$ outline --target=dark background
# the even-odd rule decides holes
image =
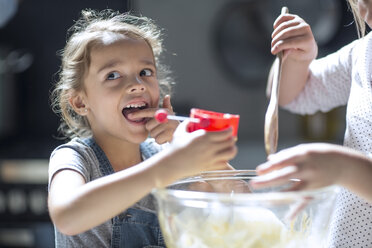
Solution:
[[[25,167],[35,165],[35,158],[47,171],[47,162],[53,149],[65,141],[55,138],[59,136],[57,130],[59,123],[59,118],[51,111],[49,95],[53,85],[57,78],[56,74],[60,65],[60,57],[56,54],[64,47],[66,40],[66,30],[80,17],[80,11],[85,8],[100,9],[111,8],[123,12],[127,10],[127,1],[123,0],[110,1],[94,0],[62,0],[58,1],[38,0],[21,0],[16,14],[4,28],[0,28],[0,61],[5,61],[14,51],[20,56],[25,55],[32,60],[31,66],[22,71],[15,70],[11,66],[0,72],[0,247],[18,247],[49,248],[54,247],[54,232],[46,206],[47,196],[47,184],[43,177],[32,182],[28,177],[35,178],[31,173],[37,173]],[[5,172],[12,166],[17,169],[22,176],[7,178]],[[35,212],[30,204],[35,201],[43,206],[41,211]],[[28,171],[28,175],[22,172],[22,168]],[[33,168],[41,168],[37,166]]]
[[[31,54],[33,58],[31,66],[23,72],[12,74],[13,80],[3,83],[12,84],[15,94],[0,106],[14,113],[0,116],[0,121],[13,123],[11,127],[0,131],[0,158],[48,158],[53,148],[63,141],[56,139],[59,119],[51,110],[50,106],[49,95],[51,89],[60,65],[60,58],[56,53],[64,47],[66,40],[66,31],[73,24],[73,20],[77,20],[82,9],[87,8],[99,9],[110,8],[122,11],[127,11],[127,2],[123,0],[110,1],[94,0],[68,0],[58,1],[36,0],[28,1],[22,0],[17,13],[13,18],[0,32],[0,47],[9,52],[16,50]],[[1,92],[2,96],[9,93]]]

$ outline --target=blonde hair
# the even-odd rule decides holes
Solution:
[[[366,33],[366,25],[362,17],[359,12],[358,5],[358,0],[348,0],[348,3],[352,11],[354,18],[356,26],[358,33],[359,38],[362,37],[364,37]]]
[[[62,64],[58,74],[59,78],[51,95],[51,100],[52,110],[61,117],[61,123],[58,129],[66,138],[81,137],[87,137],[91,135],[91,130],[87,118],[76,113],[70,105],[69,100],[74,93],[79,91],[84,90],[83,81],[83,76],[90,64],[90,52],[93,47],[104,44],[104,39],[108,36],[115,39],[125,36],[137,39],[142,39],[146,41],[152,49],[156,65],[161,97],[170,93],[170,87],[173,82],[170,76],[170,72],[167,67],[160,63],[160,56],[164,50],[162,43],[161,31],[154,23],[151,19],[126,13],[121,14],[112,10],[95,11],[88,9],[82,11],[82,17],[67,31],[70,36],[64,48],[61,52]]]

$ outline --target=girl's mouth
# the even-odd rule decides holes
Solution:
[[[123,108],[122,113],[123,115],[128,121],[136,123],[146,123],[148,118],[129,118],[128,115],[135,112],[140,111],[140,110],[148,108],[148,104],[144,102],[141,103],[131,104],[129,104]]]

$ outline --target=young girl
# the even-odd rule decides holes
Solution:
[[[280,51],[284,52],[280,91],[280,104],[291,111],[302,114],[311,114],[317,111],[327,111],[338,106],[347,104],[347,124],[344,143],[347,148],[326,144],[314,144],[302,145],[279,153],[269,158],[267,163],[256,168],[260,174],[264,174],[275,169],[285,167],[284,173],[278,173],[276,177],[270,176],[260,182],[252,183],[257,187],[279,184],[285,179],[296,177],[303,180],[294,189],[303,189],[324,186],[329,184],[338,183],[359,194],[361,198],[343,188],[336,207],[335,216],[331,226],[331,242],[330,247],[372,247],[372,205],[365,200],[372,202],[371,184],[372,180],[372,83],[372,33],[347,45],[335,53],[320,59],[315,60],[317,53],[317,46],[310,27],[306,22],[296,15],[286,14],[278,17],[274,24],[274,31],[272,37],[272,53],[276,54]],[[372,28],[372,0],[349,0],[360,34],[365,35],[365,23]]]
[[[178,179],[204,171],[230,168],[226,162],[234,157],[236,153],[235,140],[230,129],[217,132],[207,132],[200,130],[190,133],[186,132],[186,122],[179,125],[173,121],[162,124],[157,123],[153,118],[155,112],[158,108],[160,96],[159,86],[170,84],[163,66],[158,61],[163,49],[159,30],[149,18],[122,14],[108,10],[99,12],[87,10],[82,12],[82,17],[71,29],[72,34],[68,40],[62,54],[62,64],[59,81],[52,95],[54,110],[61,115],[63,122],[60,129],[73,140],[56,148],[51,155],[49,167],[49,195],[48,204],[51,218],[55,226],[56,247],[165,247],[155,213],[154,200],[149,193],[156,187],[164,187]],[[169,113],[173,113],[169,96],[165,96],[162,105]],[[171,141],[165,150],[160,144]]]

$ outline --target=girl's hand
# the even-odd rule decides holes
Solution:
[[[230,167],[227,162],[233,158],[234,158],[237,153],[236,140],[232,133],[232,129],[230,128],[225,130],[213,132],[208,132],[202,129],[191,132],[187,132],[187,127],[188,121],[184,121],[179,126],[173,136],[173,139],[169,147],[170,159],[175,162],[171,162],[172,166],[171,170],[174,169],[175,174],[178,174],[180,178],[197,174],[204,171],[215,170],[224,170]]]
[[[334,184],[342,184],[344,173],[353,162],[352,158],[355,154],[351,150],[341,146],[326,144],[315,143],[313,144],[309,144],[299,145],[292,148],[286,149],[276,154],[270,155],[267,162],[258,166],[257,168],[257,172],[260,176],[250,182],[253,188],[258,188],[282,185],[288,183],[289,180],[294,178],[299,179],[290,190],[297,190],[312,189],[326,186]]]
[[[272,34],[271,53],[275,55],[279,52],[283,50],[283,60],[290,59],[301,62],[307,62],[311,61],[316,58],[318,50],[310,25],[297,15],[288,14],[284,14],[279,16],[274,23],[274,30]]]
[[[179,122],[174,120],[168,120],[167,122],[161,123],[155,120],[154,116],[158,108],[149,108],[137,112],[132,114],[131,118],[138,117],[136,118],[146,117],[151,118],[146,124],[146,128],[149,132],[151,137],[153,137],[158,144],[163,144],[172,140],[174,132],[179,124]],[[174,114],[171,104],[169,95],[166,95],[163,100],[163,107],[170,115]]]

